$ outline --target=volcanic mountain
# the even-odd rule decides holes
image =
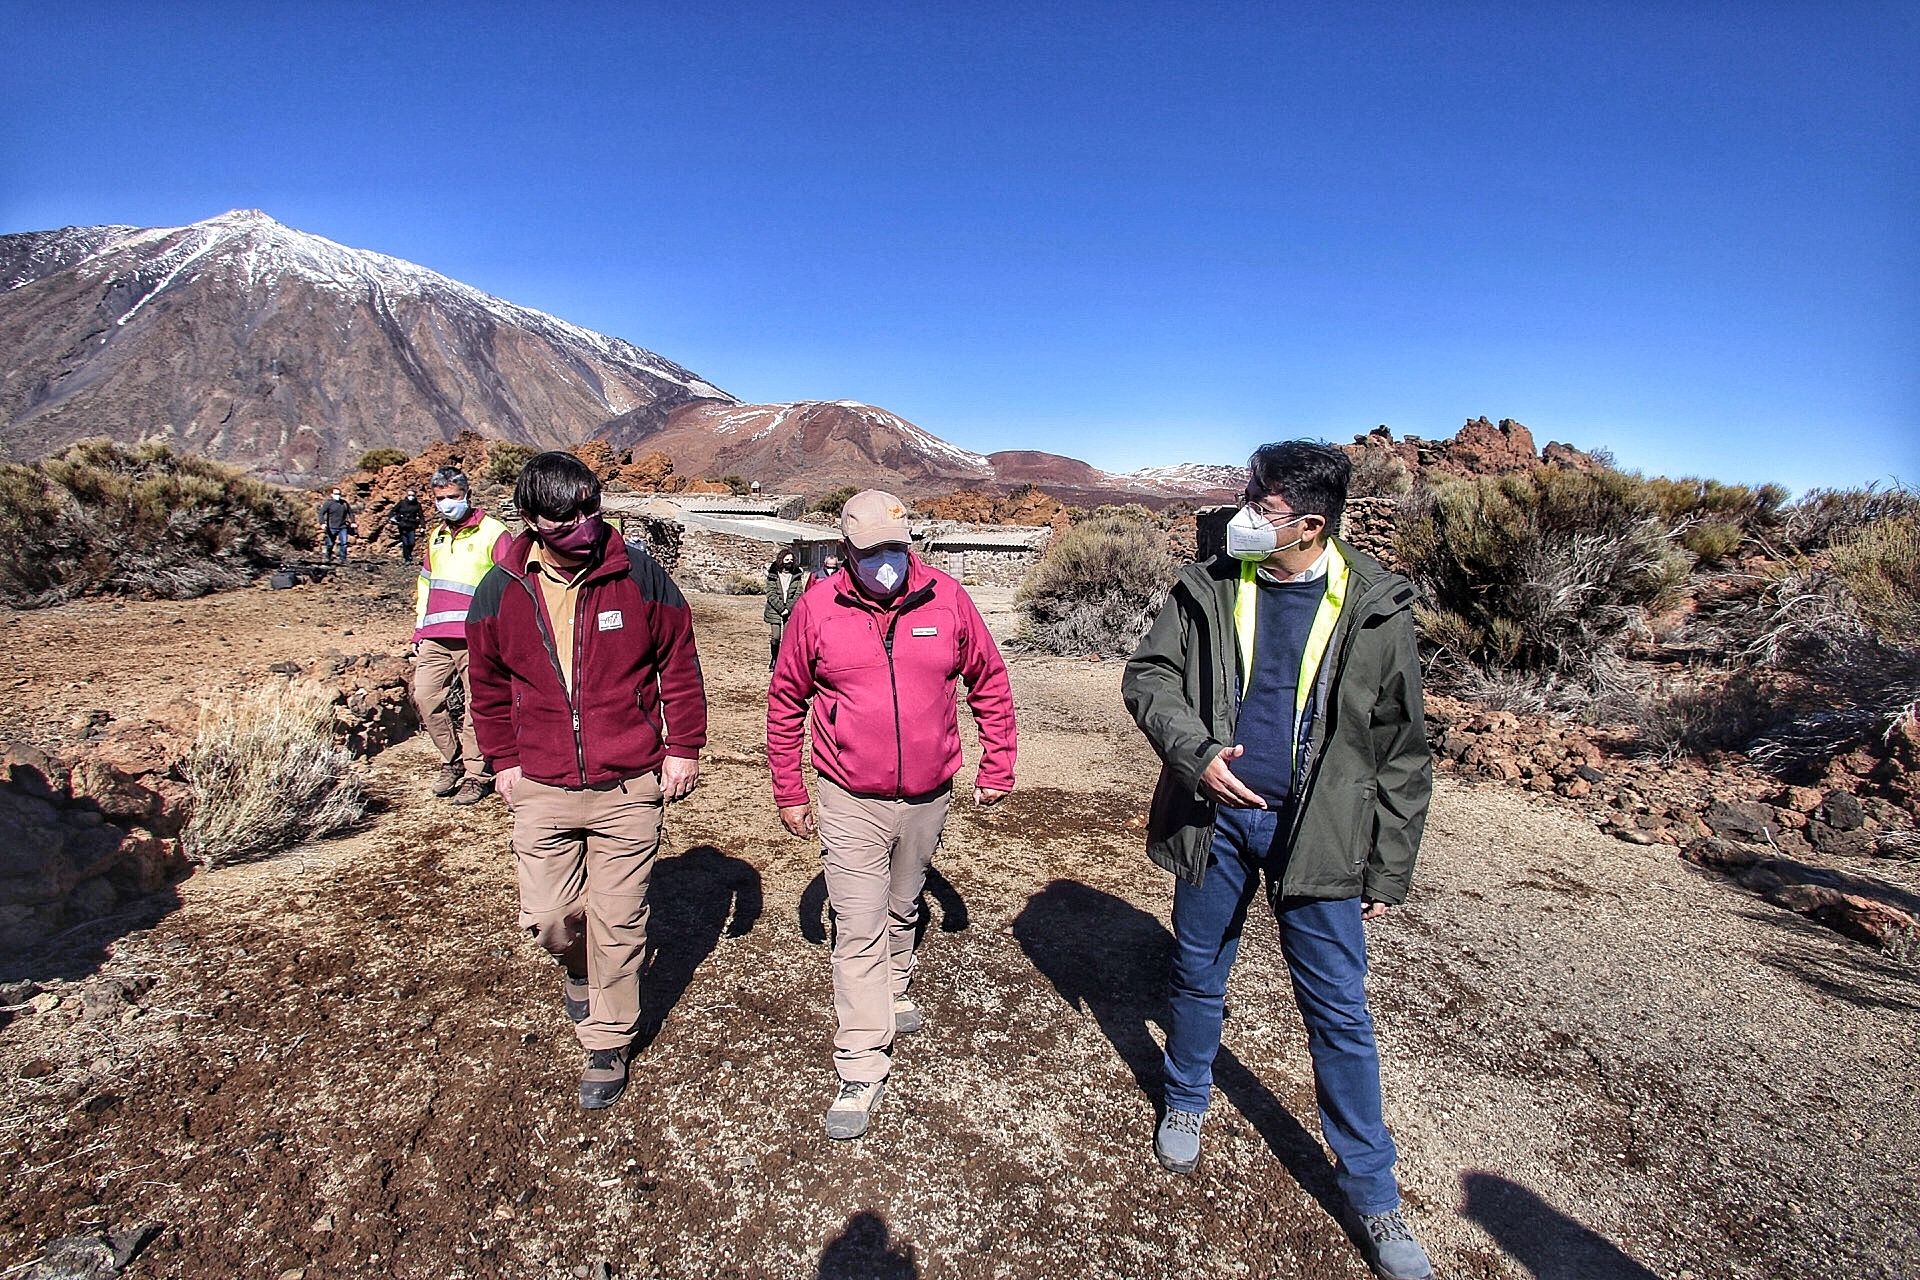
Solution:
[[[1107,473],[1077,459],[1028,449],[983,455],[957,447],[890,411],[853,400],[741,405],[698,400],[677,408],[657,423],[644,414],[627,414],[608,423],[603,433],[614,446],[667,453],[682,474],[759,480],[764,486],[817,495],[844,485],[881,486],[912,496],[964,488],[1003,491],[1029,485],[1084,503],[1218,496],[1238,488],[1245,478],[1239,469],[1190,464],[1126,474]]]
[[[289,484],[341,476],[370,448],[392,446],[413,454],[465,431],[549,448],[595,439],[667,453],[682,476],[741,475],[771,489],[819,494],[847,484],[891,486],[908,495],[1033,485],[1082,502],[1202,498],[1238,487],[1238,471],[1189,464],[1118,476],[1056,454],[1022,450],[983,455],[960,448],[883,409],[849,400],[747,405],[660,355],[482,292],[417,265],[294,230],[255,210],[238,210],[180,228],[78,227],[0,237],[0,456],[34,459],[91,435],[130,441],[157,439]]]
[[[239,210],[180,228],[84,227],[0,237],[0,453],[36,457],[91,435],[166,441],[280,480],[341,474],[372,446],[396,446],[411,452],[464,430],[555,448],[591,437],[610,416],[648,424],[693,399],[732,402],[726,393],[659,355],[488,295],[411,263],[293,230],[254,210]]]

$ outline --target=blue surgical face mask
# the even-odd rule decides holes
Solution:
[[[459,522],[471,511],[471,503],[466,498],[443,498],[435,500],[435,507],[448,522]]]
[[[851,561],[852,573],[862,587],[870,594],[879,599],[889,599],[904,587],[908,575],[909,553],[903,548],[882,547],[872,551],[856,553]]]

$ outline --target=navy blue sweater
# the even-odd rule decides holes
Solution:
[[[1293,788],[1297,695],[1301,664],[1314,617],[1327,589],[1325,576],[1302,583],[1276,583],[1257,579],[1257,621],[1251,677],[1242,698],[1236,728],[1236,744],[1245,747],[1245,755],[1230,764],[1240,781],[1274,808],[1285,804]]]

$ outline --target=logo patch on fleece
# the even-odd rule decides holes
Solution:
[[[622,630],[624,626],[623,615],[620,610],[608,610],[598,613],[598,631]]]
[[[911,634],[916,637],[930,637],[938,635],[938,627],[914,627]]]

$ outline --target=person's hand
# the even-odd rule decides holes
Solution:
[[[419,655],[419,644],[416,640],[408,644],[406,648],[406,657],[410,660],[416,660]]]
[[[1234,745],[1223,751],[1208,764],[1201,777],[1202,786],[1217,803],[1230,807],[1264,809],[1268,807],[1265,801],[1241,782],[1230,769],[1229,762],[1244,755],[1246,749],[1241,745]]]
[[[1370,921],[1387,915],[1391,908],[1391,904],[1363,899],[1363,910],[1362,917],[1363,921]]]
[[[778,814],[781,822],[788,832],[796,837],[804,839],[813,834],[816,828],[815,820],[810,804],[803,803],[798,805],[779,807]]]
[[[661,783],[664,799],[669,802],[676,802],[690,795],[697,785],[699,766],[697,758],[666,756],[661,765]]]
[[[515,766],[500,770],[494,775],[494,788],[496,792],[510,809],[512,805],[512,794],[522,775],[522,768]]]
[[[980,807],[989,807],[998,803],[1006,797],[1007,791],[984,787],[976,785],[974,789],[974,803]]]

